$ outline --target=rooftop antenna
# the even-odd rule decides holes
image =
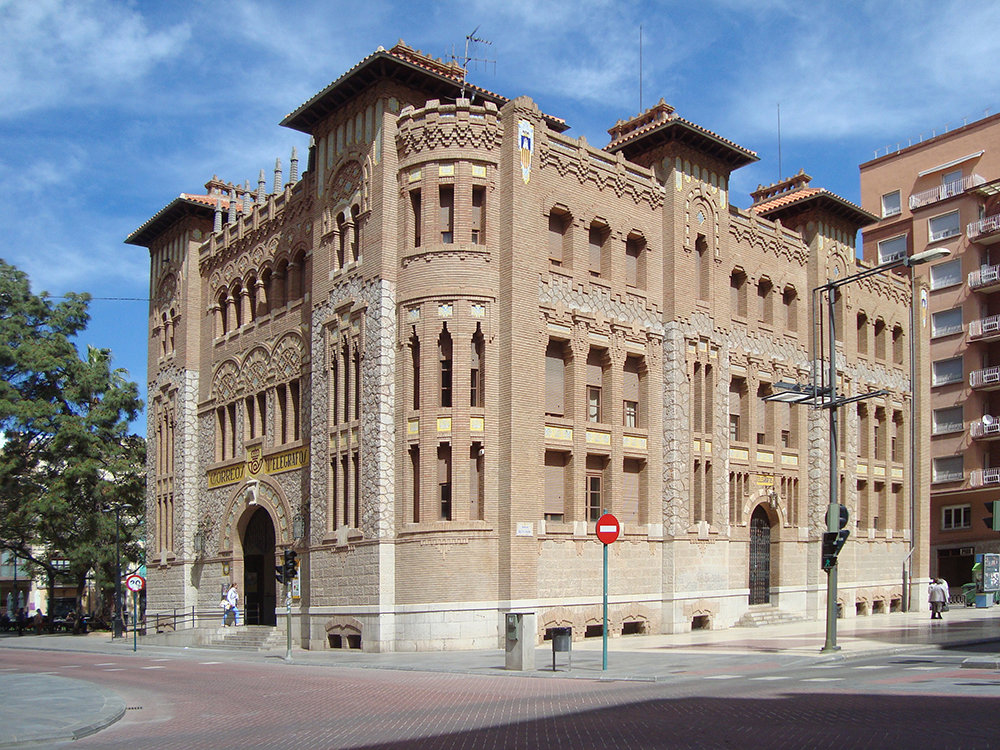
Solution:
[[[462,77],[461,98],[465,98],[466,80],[470,62],[481,63],[485,65],[493,64],[495,70],[496,60],[483,57],[478,57],[470,56],[470,44],[477,43],[490,46],[492,42],[486,39],[475,36],[480,26],[477,25],[475,29],[465,37],[465,50],[461,65],[463,73]]]
[[[640,23],[639,30],[639,113],[643,112],[643,57],[642,53],[643,43],[643,27]]]
[[[780,102],[777,105],[777,122],[778,154],[778,182],[780,182],[782,178],[782,165],[781,142],[780,115]]]

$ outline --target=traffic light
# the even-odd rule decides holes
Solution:
[[[283,578],[284,578],[283,583],[291,583],[293,579],[297,577],[297,553],[293,550],[288,549],[284,553]]]
[[[285,583],[284,569],[283,565],[279,566],[275,565],[275,574],[276,578],[279,583]]]
[[[995,500],[984,503],[987,513],[992,513],[992,516],[988,516],[984,518],[984,522],[987,528],[1000,533],[1000,500]]]
[[[846,528],[835,532],[824,532],[822,542],[822,566],[823,570],[830,570],[836,566],[839,553],[844,545],[850,533]]]

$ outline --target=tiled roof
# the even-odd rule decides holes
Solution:
[[[757,154],[714,132],[685,119],[677,115],[672,108],[661,100],[657,105],[627,121],[618,123],[608,131],[613,140],[603,149],[609,152],[625,151],[627,156],[640,150],[637,142],[650,137],[655,143],[657,134],[665,135],[671,130],[684,132],[683,139],[698,141],[701,145],[706,146],[734,168],[748,164],[758,160]]]
[[[783,193],[779,195],[752,205],[750,210],[758,214],[763,214],[804,200],[817,194],[828,192],[823,189],[819,188],[804,187],[788,192]]]
[[[408,70],[410,74],[417,73],[431,98],[457,98],[461,93],[461,89],[502,106],[509,101],[506,97],[463,80],[463,69],[456,63],[447,63],[414,50],[401,41],[387,52],[382,46],[356,64],[340,77],[284,118],[281,125],[310,134],[315,123],[325,117],[344,101],[364,88],[366,84],[395,70]],[[559,132],[565,131],[568,127],[563,119],[544,115],[549,126]]]
[[[227,209],[229,205],[229,197],[222,195],[194,195],[182,193],[179,197],[171,201],[146,222],[127,237],[125,243],[139,246],[148,247],[158,235],[180,218],[193,213],[206,217],[212,217],[215,207],[218,203],[223,209]],[[240,211],[242,207],[241,202],[237,198],[233,210]]]

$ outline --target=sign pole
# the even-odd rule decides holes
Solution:
[[[617,539],[621,531],[621,525],[617,518],[609,513],[605,513],[597,520],[595,529],[596,535],[603,546],[603,616],[602,639],[602,671],[606,671],[607,665],[608,617],[608,546]]]
[[[286,582],[286,649],[285,662],[292,662],[292,636],[291,632],[292,628],[291,605],[292,603],[291,584]]]
[[[137,591],[132,591],[133,605],[133,651],[137,652],[137,634],[138,616],[137,595]]]
[[[603,603],[602,666],[602,672],[607,670],[608,623],[608,544],[603,544]]]

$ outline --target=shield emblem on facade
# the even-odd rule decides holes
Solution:
[[[518,139],[523,181],[528,185],[530,178],[532,156],[534,148],[534,134],[533,125],[529,122],[525,120],[520,120],[518,130]]]

